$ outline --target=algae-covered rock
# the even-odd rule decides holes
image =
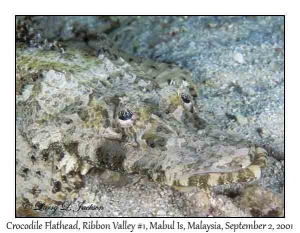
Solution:
[[[255,217],[278,217],[283,216],[284,206],[284,202],[282,197],[268,189],[266,189],[260,186],[256,185],[252,185],[247,187],[244,192],[240,203],[241,207],[242,208],[248,211]]]
[[[198,217],[206,217],[210,214],[211,202],[207,193],[202,191],[200,191],[196,193],[188,196],[187,198],[189,203],[188,206],[189,206],[188,211],[189,216]]]
[[[212,196],[210,200],[211,200],[211,209],[210,216],[219,217],[237,217],[235,216],[244,217],[252,217],[252,215],[247,211],[246,211],[238,206],[235,202],[235,201],[224,195],[220,195],[216,196]]]

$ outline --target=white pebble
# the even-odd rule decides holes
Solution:
[[[164,210],[161,210],[157,211],[156,217],[157,216],[166,216],[166,212]]]
[[[245,62],[244,59],[243,55],[240,53],[236,52],[235,54],[234,52],[233,58],[235,61],[241,64]]]

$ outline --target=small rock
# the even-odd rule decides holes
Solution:
[[[115,216],[119,216],[119,213],[117,212],[113,212],[114,217]]]
[[[188,213],[189,211],[188,215],[194,217],[204,217],[208,216],[211,204],[208,196],[206,192],[202,191],[200,191],[195,194],[193,194],[190,198],[189,196]]]
[[[171,216],[175,215],[174,214],[174,212],[170,211],[168,211],[168,215]]]
[[[240,125],[244,125],[248,123],[248,119],[239,113],[237,114],[236,115],[236,120]]]
[[[211,212],[212,216],[217,217],[235,217],[239,216],[240,217],[251,217],[251,215],[246,211],[244,211],[236,206],[236,205],[233,201],[233,200],[223,195],[217,195],[219,196],[211,197],[212,206],[211,207]]]
[[[144,81],[145,80],[141,80],[138,82],[138,86],[143,87],[145,87],[150,84]]]
[[[276,194],[269,189],[264,188],[258,185],[249,185],[244,191],[241,202],[241,207],[249,211],[253,216],[254,217],[279,217],[283,215],[284,207],[284,203],[282,199],[279,195]]]
[[[234,52],[233,58],[235,61],[241,64],[245,62],[244,59],[243,55],[240,53],[236,52],[235,54]]]
[[[158,210],[156,214],[156,216],[166,216],[166,212],[163,210]]]
[[[214,23],[208,23],[207,26],[209,28],[213,28],[217,27],[218,24]]]
[[[128,182],[128,177],[125,175],[121,175],[121,173],[113,171],[106,169],[108,170],[104,170],[99,177],[102,182],[106,184],[112,184],[119,187],[126,185]]]

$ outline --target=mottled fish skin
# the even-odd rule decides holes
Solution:
[[[254,181],[261,178],[261,169],[265,167],[267,162],[267,152],[261,148],[254,148],[254,159],[251,164],[247,167],[234,172],[221,172],[202,174],[197,174],[189,176],[184,177],[180,177],[178,180],[174,180],[174,186],[197,186],[204,189],[208,189],[216,185],[220,185],[236,183],[242,183]]]
[[[172,186],[197,186],[206,190],[216,185],[251,182],[260,178],[262,169],[267,164],[267,154],[265,150],[245,141],[229,137],[221,140],[212,135],[220,135],[218,131],[201,120],[201,112],[197,100],[199,95],[197,85],[193,83],[190,72],[173,65],[134,58],[115,49],[105,36],[100,35],[95,43],[89,42],[88,48],[68,48],[63,56],[54,51],[42,51],[37,49],[17,48],[17,78],[17,82],[21,82],[18,77],[37,71],[42,75],[37,82],[27,83],[17,96],[17,159],[16,163],[17,181],[17,212],[24,214],[23,204],[39,201],[56,204],[76,198],[79,190],[84,186],[83,177],[93,167],[105,168],[122,172],[137,173],[148,176],[152,180]],[[85,55],[92,50],[98,56]],[[37,213],[27,213],[27,215],[34,215]]]

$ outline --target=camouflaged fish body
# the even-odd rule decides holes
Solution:
[[[17,49],[17,84],[22,81],[19,77],[35,72],[39,72],[39,80],[25,84],[17,100],[17,198],[20,203],[30,203],[34,200],[57,202],[76,197],[75,193],[84,185],[82,177],[93,167],[106,168],[123,172],[144,174],[155,181],[175,186],[198,186],[204,188],[224,184],[249,182],[260,178],[262,169],[267,163],[267,152],[241,140],[225,135],[214,128],[203,124],[199,116],[199,106],[197,102],[197,86],[193,84],[190,73],[176,66],[147,60],[143,62],[127,56],[112,48],[106,38],[102,37],[87,49],[69,47],[66,54],[23,47]],[[97,50],[97,57],[93,57],[87,52],[99,45],[103,46]]]

